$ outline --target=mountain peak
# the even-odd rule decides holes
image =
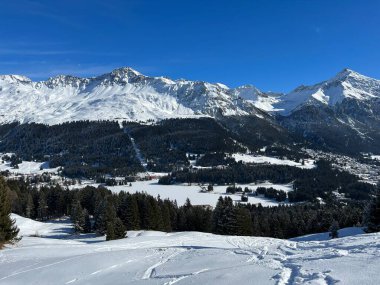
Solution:
[[[119,76],[128,77],[142,76],[143,75],[139,72],[130,67],[122,67],[120,68],[114,69],[111,73],[111,75],[115,75]]]
[[[351,69],[347,68],[345,68],[333,77],[330,81],[334,81],[336,80],[343,81],[347,79],[348,78],[368,78],[368,77],[361,74]]]

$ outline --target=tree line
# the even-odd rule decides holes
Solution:
[[[128,230],[153,230],[170,232],[175,231],[192,231],[209,232],[217,234],[259,236],[281,238],[289,238],[302,235],[328,231],[334,222],[341,227],[363,225],[364,203],[359,201],[344,202],[332,201],[325,204],[315,203],[307,203],[292,205],[282,205],[275,207],[265,207],[258,205],[234,203],[230,197],[224,198],[220,197],[214,210],[207,206],[197,205],[192,205],[189,199],[183,206],[178,206],[176,202],[166,199],[156,198],[145,193],[130,194],[122,191],[116,194],[103,187],[96,188],[89,186],[82,189],[72,190],[64,189],[58,185],[38,188],[32,187],[25,182],[13,181],[5,181],[1,179],[0,187],[2,195],[1,202],[7,206],[3,207],[8,214],[1,213],[2,240],[13,238],[17,231],[13,223],[9,218],[10,211],[26,217],[43,221],[48,219],[70,215],[76,231],[80,233],[93,232],[106,236],[107,240],[125,237]],[[373,230],[379,229],[380,219],[379,194],[373,196],[376,203],[368,203],[371,205],[368,225],[373,225],[368,229]],[[3,228],[8,228],[9,235],[5,236]]]
[[[288,198],[290,202],[299,202],[304,201],[315,202],[317,198],[330,199],[333,191],[337,191],[346,197],[355,200],[364,200],[369,199],[371,191],[374,191],[374,186],[360,181],[359,177],[349,173],[332,168],[328,161],[321,160],[316,163],[316,167],[312,169],[304,169],[283,165],[251,165],[240,163],[233,164],[223,169],[218,168],[204,169],[186,169],[173,172],[167,176],[162,177],[159,181],[160,184],[189,183],[205,183],[222,185],[239,183],[244,184],[266,181],[270,181],[273,183],[293,183],[293,191],[288,193]]]

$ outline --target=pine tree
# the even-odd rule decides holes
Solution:
[[[0,176],[0,249],[3,244],[7,242],[11,242],[15,240],[19,231],[15,224],[15,221],[11,219],[10,215],[11,213],[11,207],[8,194],[9,190],[4,179]]]
[[[217,203],[215,208],[213,212],[212,221],[212,232],[218,234],[223,234],[224,230],[224,226],[223,224],[222,217],[224,209],[224,201],[223,197],[220,196]]]
[[[329,235],[332,239],[340,237],[339,236],[339,232],[338,234],[339,228],[339,223],[335,220],[334,219],[329,229],[330,233]]]
[[[32,196],[30,195],[32,194],[28,194],[27,198],[27,202],[25,212],[27,218],[31,218],[34,217],[34,208],[35,208]]]
[[[75,199],[72,205],[71,210],[71,218],[76,232],[84,232],[85,222],[85,214],[78,199]]]
[[[102,200],[104,201],[99,202],[96,207],[95,210],[95,218],[94,227],[97,233],[101,235],[103,235],[105,234],[107,230],[106,217],[106,201]]]
[[[234,234],[238,235],[251,236],[253,233],[253,226],[251,216],[249,210],[244,208],[239,207],[235,209],[236,221],[236,233]]]
[[[380,231],[380,182],[372,194],[372,197],[365,211],[364,221],[366,225],[366,231],[369,232],[376,232]]]
[[[115,222],[114,235],[114,239],[120,239],[125,238],[126,234],[125,226],[121,220],[122,219],[116,218]]]
[[[138,205],[137,202],[136,197],[135,195],[131,196],[128,192],[125,197],[123,199],[121,204],[119,208],[119,216],[124,224],[126,226],[127,230],[139,230],[140,228],[140,222]]]
[[[92,229],[92,227],[90,217],[88,212],[87,209],[84,209],[83,211],[84,221],[83,232],[86,233],[90,233]]]
[[[96,210],[95,227],[97,232],[102,235],[106,234],[106,240],[112,240],[122,238],[124,238],[126,234],[125,228],[121,219],[117,217],[117,215],[112,199],[112,197],[108,197],[107,199],[99,204]]]
[[[163,221],[163,230],[167,232],[170,232],[172,230],[171,227],[170,215],[169,208],[167,205],[168,204],[163,203],[161,206],[162,217]]]
[[[225,206],[223,214],[224,228],[224,233],[222,234],[232,235],[236,235],[237,229],[237,219],[235,207],[234,207],[232,199],[228,196],[225,200]]]
[[[47,218],[47,210],[48,206],[47,205],[45,194],[44,192],[40,190],[39,194],[38,207],[37,212],[38,210],[38,218],[41,220],[46,220]]]
[[[115,232],[115,225],[113,221],[108,221],[106,225],[106,239],[107,241],[116,239]]]

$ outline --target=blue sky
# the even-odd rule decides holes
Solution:
[[[233,87],[244,84],[252,84],[263,90],[289,91],[301,84],[312,84],[331,77],[344,68],[348,67],[368,76],[380,78],[380,1],[376,0],[256,0],[249,1],[147,0],[94,0],[90,1],[78,0],[53,1],[49,0],[3,0],[0,6],[0,74],[24,74],[38,81],[59,74],[69,74],[81,76],[92,76],[108,72],[117,67],[130,66],[147,75],[221,82]]]

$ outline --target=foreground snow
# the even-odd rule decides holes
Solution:
[[[62,221],[43,223],[33,221],[14,215],[23,235],[40,232],[43,237],[31,237],[25,236],[17,246],[10,247],[0,252],[0,284],[176,284],[336,284],[374,284],[380,268],[380,234],[357,235],[334,240],[314,241],[293,241],[254,237],[220,236],[195,232],[180,233],[144,232],[129,232],[129,238],[115,241],[105,242],[103,237],[95,237],[90,235],[72,236],[69,223]]]

